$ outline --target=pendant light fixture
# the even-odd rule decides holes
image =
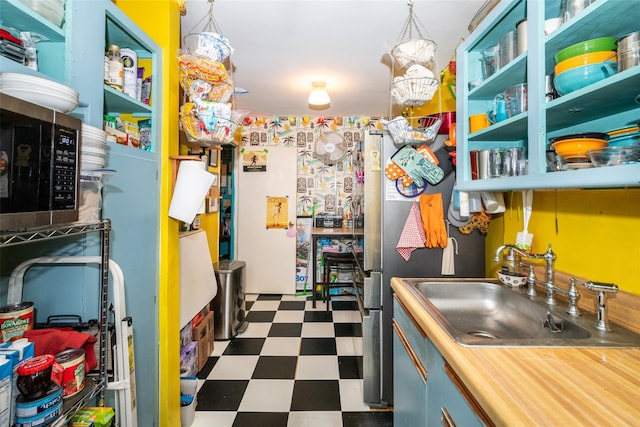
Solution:
[[[330,98],[327,92],[326,87],[326,82],[322,81],[313,81],[312,84],[312,90],[309,96],[308,101],[310,108],[315,109],[321,109],[328,108],[330,103]]]

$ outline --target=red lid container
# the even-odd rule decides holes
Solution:
[[[49,368],[51,367],[55,360],[55,355],[46,354],[29,359],[25,361],[18,365],[17,370],[18,375],[23,376],[29,376]]]

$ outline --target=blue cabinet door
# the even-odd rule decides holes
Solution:
[[[394,426],[425,426],[427,417],[427,385],[425,379],[418,370],[414,362],[409,354],[411,348],[407,346],[407,341],[402,339],[398,331],[397,324],[394,324],[393,341],[393,347],[394,361],[393,365],[394,375]]]

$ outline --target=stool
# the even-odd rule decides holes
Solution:
[[[350,252],[346,253],[328,252],[323,252],[323,262],[324,266],[323,271],[323,279],[322,283],[323,287],[323,293],[325,294],[326,310],[329,311],[330,295],[330,287],[346,286],[346,285],[354,287],[354,282],[356,271],[357,270],[355,256]],[[340,265],[348,265],[352,273],[352,278],[350,282],[342,282],[338,281],[332,282],[330,280],[331,267],[335,268],[339,274]]]

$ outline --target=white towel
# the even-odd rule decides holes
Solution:
[[[458,247],[456,239],[449,236],[448,240],[447,245],[443,250],[441,275],[455,275],[455,267],[454,258],[458,253]]]
[[[413,250],[425,247],[426,239],[425,233],[421,218],[420,211],[418,204],[414,201],[412,205],[399,240],[395,248],[405,261],[409,260]]]

